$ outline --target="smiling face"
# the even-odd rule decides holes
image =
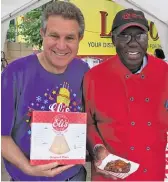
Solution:
[[[79,43],[81,39],[79,36],[79,25],[77,21],[76,20],[64,19],[63,17],[59,16],[50,16],[47,21],[46,29],[45,33],[42,29],[41,33],[43,40],[43,50],[42,54],[43,64],[47,71],[58,73],[63,73],[67,67],[67,66],[73,59],[77,54],[79,46]]]
[[[144,57],[146,53],[148,44],[148,39],[147,32],[146,32],[142,29],[138,27],[129,27],[123,31],[117,36],[113,36],[113,42],[116,47],[116,51],[120,58],[123,64],[132,72],[134,72],[138,71],[142,63]],[[130,41],[125,41],[129,39],[127,38],[130,38]]]

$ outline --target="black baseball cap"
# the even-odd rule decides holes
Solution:
[[[112,30],[112,32],[115,32],[119,34],[120,33],[127,28],[132,26],[136,26],[141,28],[146,31],[149,31],[149,28],[147,19],[145,17],[143,12],[141,11],[136,10],[132,9],[126,9],[119,11],[116,15],[113,21]]]

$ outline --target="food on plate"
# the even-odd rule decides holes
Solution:
[[[130,171],[131,165],[129,162],[127,163],[122,160],[118,159],[118,160],[108,162],[105,167],[104,170],[117,173],[128,173]]]

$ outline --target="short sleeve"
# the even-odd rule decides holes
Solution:
[[[12,129],[14,124],[16,108],[16,86],[16,76],[12,69],[12,67],[10,64],[3,72],[1,78],[1,135],[3,135],[7,136],[11,135]]]

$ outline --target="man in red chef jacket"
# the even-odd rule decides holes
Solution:
[[[126,9],[117,13],[112,26],[112,41],[116,48],[117,55],[113,57],[93,68],[87,73],[84,79],[84,92],[85,108],[88,115],[88,148],[93,157],[92,166],[92,180],[95,181],[117,180],[105,170],[99,170],[97,166],[101,164],[102,160],[110,153],[134,162],[139,164],[139,169],[123,180],[130,181],[163,181],[165,176],[165,161],[166,133],[168,130],[168,65],[162,60],[147,54],[148,40],[148,23],[143,13],[132,9]]]

